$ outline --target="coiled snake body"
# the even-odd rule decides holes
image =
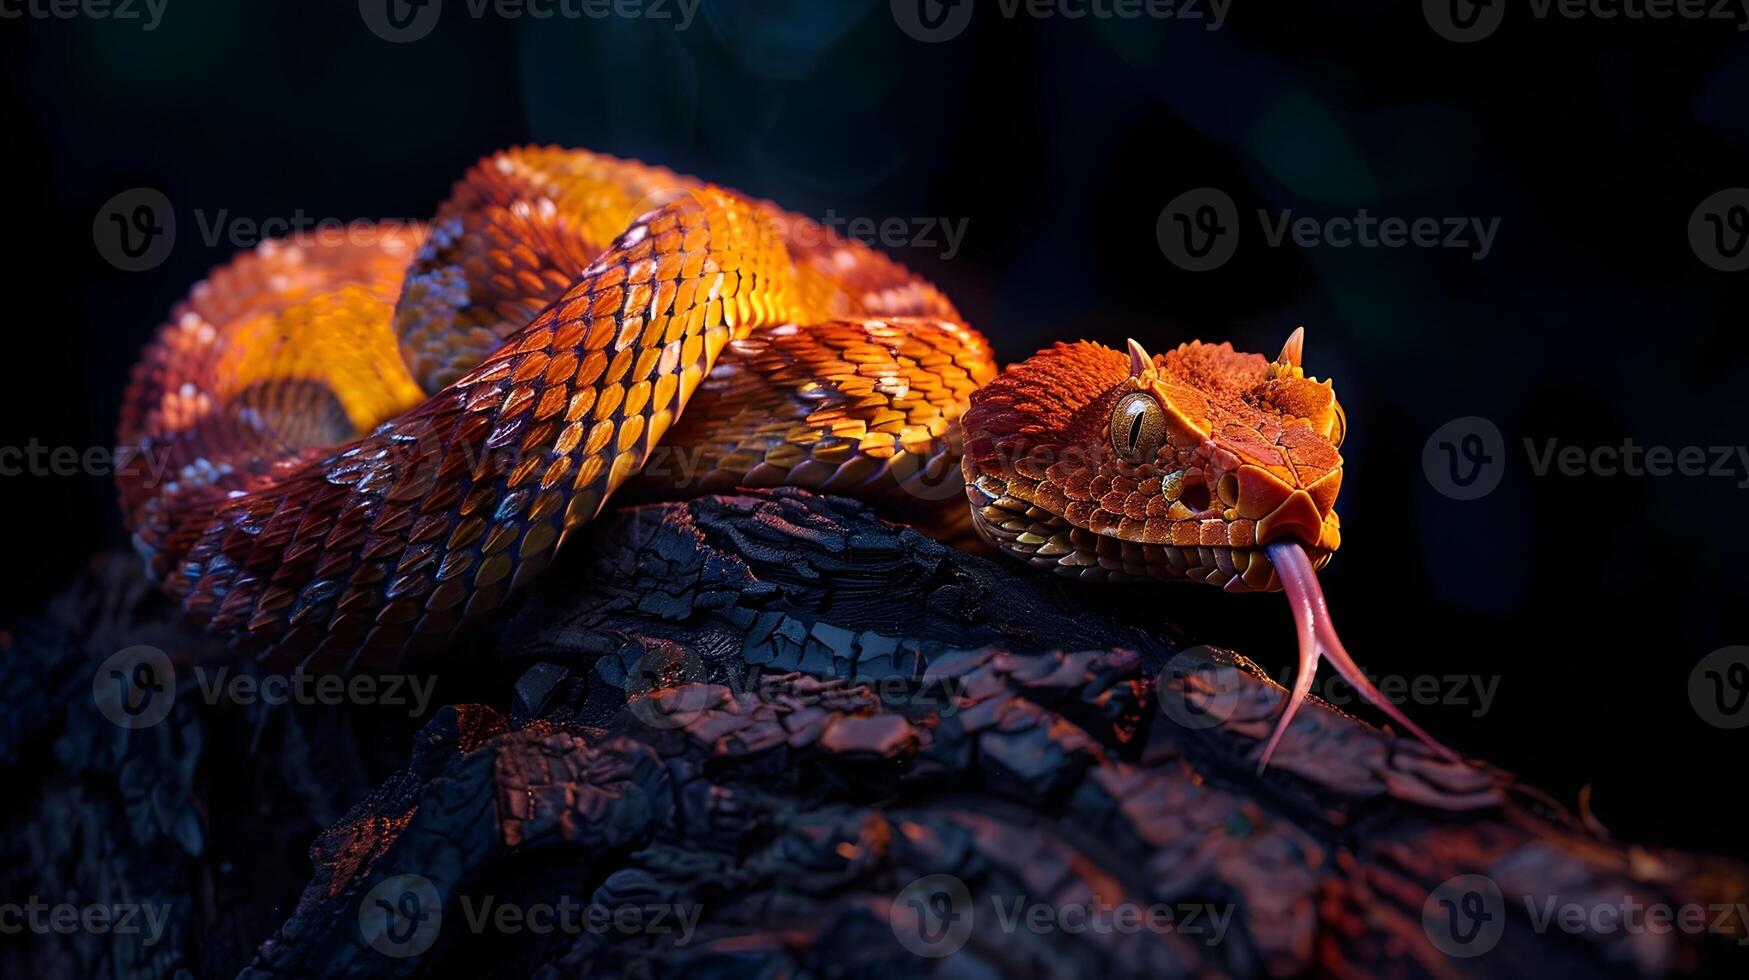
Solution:
[[[645,497],[786,484],[883,500],[898,515],[923,513],[964,475],[973,525],[1000,550],[1078,578],[1190,578],[1241,591],[1287,588],[1303,615],[1301,682],[1268,747],[1271,751],[1303,694],[1320,646],[1348,673],[1333,632],[1322,638],[1313,566],[1335,549],[1341,415],[1329,390],[1300,374],[1298,336],[1277,361],[1194,343],[1157,359],[1082,343],[1042,352],[998,378],[989,346],[936,288],[878,253],[770,204],[662,169],[573,149],[529,148],[496,153],[470,170],[429,226],[379,226],[321,240],[274,243],[239,257],[197,286],[147,348],[125,396],[119,444],[163,455],[172,478],[121,477],[121,504],[139,550],[189,616],[319,670],[379,661],[496,607],[549,564],[569,533],[593,518],[625,483]]]

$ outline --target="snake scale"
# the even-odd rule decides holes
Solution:
[[[657,167],[580,150],[531,147],[498,152],[472,167],[428,225],[356,226],[345,236],[272,242],[240,255],[199,283],[148,345],[125,394],[118,444],[162,455],[170,478],[119,477],[120,504],[138,550],[188,617],[307,669],[350,669],[384,662],[496,608],[550,563],[568,535],[594,518],[614,494],[654,500],[750,486],[790,485],[871,499],[894,515],[950,527],[956,514],[1002,552],[1074,578],[1196,580],[1236,591],[1288,591],[1299,627],[1301,664],[1294,691],[1259,761],[1266,763],[1309,687],[1320,651],[1385,713],[1437,748],[1362,677],[1331,629],[1314,573],[1337,547],[1343,416],[1331,387],[1303,375],[1299,331],[1276,360],[1197,342],[1153,358],[1132,340],[1128,354],[1089,343],[1059,344],[999,374],[989,345],[939,290],[880,253],[775,205]]]

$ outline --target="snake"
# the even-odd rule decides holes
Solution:
[[[1351,685],[1429,746],[1450,755],[1373,688],[1339,643],[1315,576],[1340,544],[1335,510],[1346,420],[1330,385],[1301,371],[1302,330],[1274,360],[1196,341],[1154,358],[1132,339],[1127,354],[1094,343],[1058,344],[1000,372],[991,346],[938,288],[874,248],[776,204],[661,167],[581,149],[532,145],[493,153],[471,166],[428,222],[365,221],[265,242],[215,269],[189,292],[147,344],[124,393],[117,443],[157,463],[117,474],[123,521],[148,571],[188,618],[275,662],[309,670],[356,671],[443,641],[525,588],[610,501],[676,499],[745,487],[789,486],[865,499],[897,519],[970,528],[997,552],[1081,581],[1196,581],[1238,592],[1286,591],[1299,629],[1300,673],[1258,763],[1265,767],[1308,691],[1321,651]]]

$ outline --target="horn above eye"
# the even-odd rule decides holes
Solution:
[[[1131,377],[1140,379],[1153,370],[1153,359],[1139,343],[1132,338],[1127,341],[1128,350],[1131,362]]]
[[[1285,377],[1303,377],[1302,363],[1304,343],[1304,326],[1295,329],[1286,342],[1277,358],[1267,367],[1267,378]]]
[[[1277,359],[1277,363],[1293,367],[1300,367],[1302,362],[1305,332],[1303,326],[1296,328],[1285,343],[1280,354]]]
[[[1133,465],[1154,461],[1166,434],[1166,417],[1158,402],[1149,394],[1142,392],[1131,392],[1120,398],[1114,407],[1110,427],[1111,446],[1118,456]]]

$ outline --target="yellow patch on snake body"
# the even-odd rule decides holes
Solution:
[[[218,399],[227,401],[252,386],[281,381],[310,381],[323,386],[336,397],[356,432],[365,432],[417,403],[424,395],[400,358],[391,325],[392,306],[385,298],[362,286],[352,285],[314,295],[279,312],[254,315],[239,323],[221,355],[213,377]]]

